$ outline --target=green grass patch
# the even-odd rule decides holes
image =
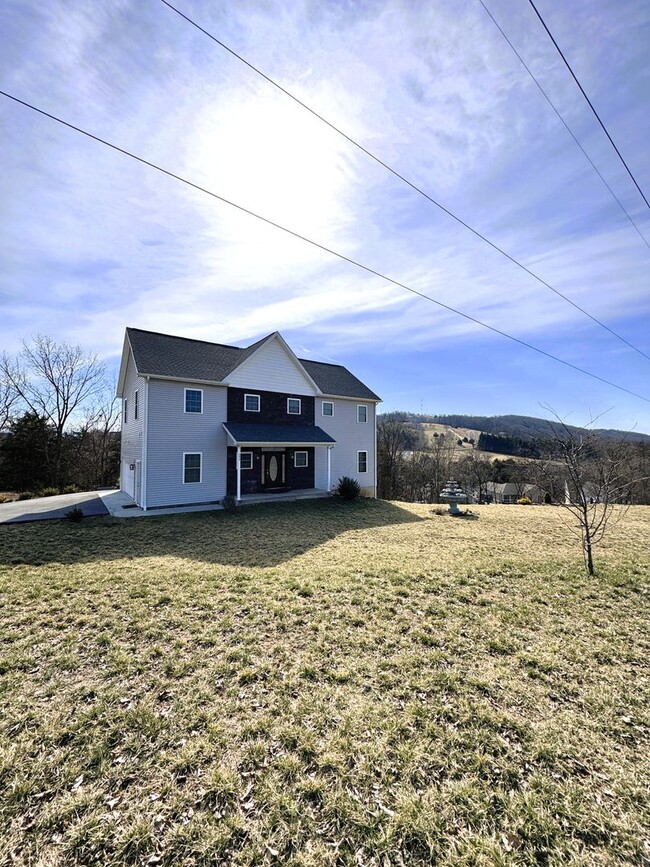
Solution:
[[[650,857],[650,646],[648,617],[650,508],[634,507],[597,554],[598,577],[586,577],[574,537],[556,508],[476,507],[480,520],[460,523],[435,515],[430,507],[368,501],[323,500],[181,516],[9,525],[0,528],[0,864],[33,865],[292,865],[296,867],[420,865],[643,865]]]

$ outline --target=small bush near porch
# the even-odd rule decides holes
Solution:
[[[128,520],[107,519],[6,526],[0,531],[0,864],[33,865],[363,865],[641,865],[648,862],[650,750],[648,613],[650,509],[635,506],[601,550],[601,575],[589,579],[559,510],[476,507],[481,520],[460,524],[426,507],[365,500],[343,503],[335,498],[222,512]]]

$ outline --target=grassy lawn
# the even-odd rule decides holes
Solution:
[[[210,513],[134,520],[88,519],[79,525],[57,522],[0,527],[0,865],[357,865],[650,865],[650,628],[650,507],[634,507],[596,552],[597,579],[585,576],[578,545],[557,508],[476,506],[481,519],[469,522],[433,514],[432,507],[365,501],[348,504],[329,500],[249,508],[234,514]]]

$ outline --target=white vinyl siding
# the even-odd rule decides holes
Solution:
[[[361,424],[357,422],[357,401],[338,398],[332,398],[334,409],[332,417],[319,415],[317,424],[337,442],[330,451],[331,463],[331,485],[335,488],[340,477],[347,476],[356,479],[362,488],[364,495],[375,496],[375,466],[376,460],[375,437],[375,422],[376,404],[367,403],[367,423]],[[315,488],[327,489],[327,450],[323,448],[316,448],[314,454]],[[358,454],[361,450],[367,452],[367,470],[363,473],[358,473]]]
[[[184,399],[184,389],[193,387],[187,383],[151,379],[149,384],[148,405],[148,453],[149,474],[147,482],[147,504],[149,508],[194,503],[212,503],[220,501],[226,495],[227,441],[222,425],[227,420],[227,388],[218,386],[203,386],[203,414],[180,412]],[[201,453],[201,483],[184,483],[183,453]]]
[[[229,375],[228,382],[230,386],[248,390],[268,391],[293,394],[315,395],[314,387],[301,368],[287,352],[278,339],[272,339],[262,346]]]
[[[144,379],[138,376],[130,350],[126,367],[123,395],[124,399],[124,411],[122,421],[120,475],[120,488],[131,496],[135,498],[137,494],[136,485],[136,463],[143,460],[143,418],[134,418],[133,407],[134,397],[139,388],[144,388]]]

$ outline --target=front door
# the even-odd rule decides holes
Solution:
[[[284,451],[279,451],[275,452],[266,452],[262,454],[262,489],[269,490],[284,488],[286,484],[286,469],[285,460],[286,456]]]

